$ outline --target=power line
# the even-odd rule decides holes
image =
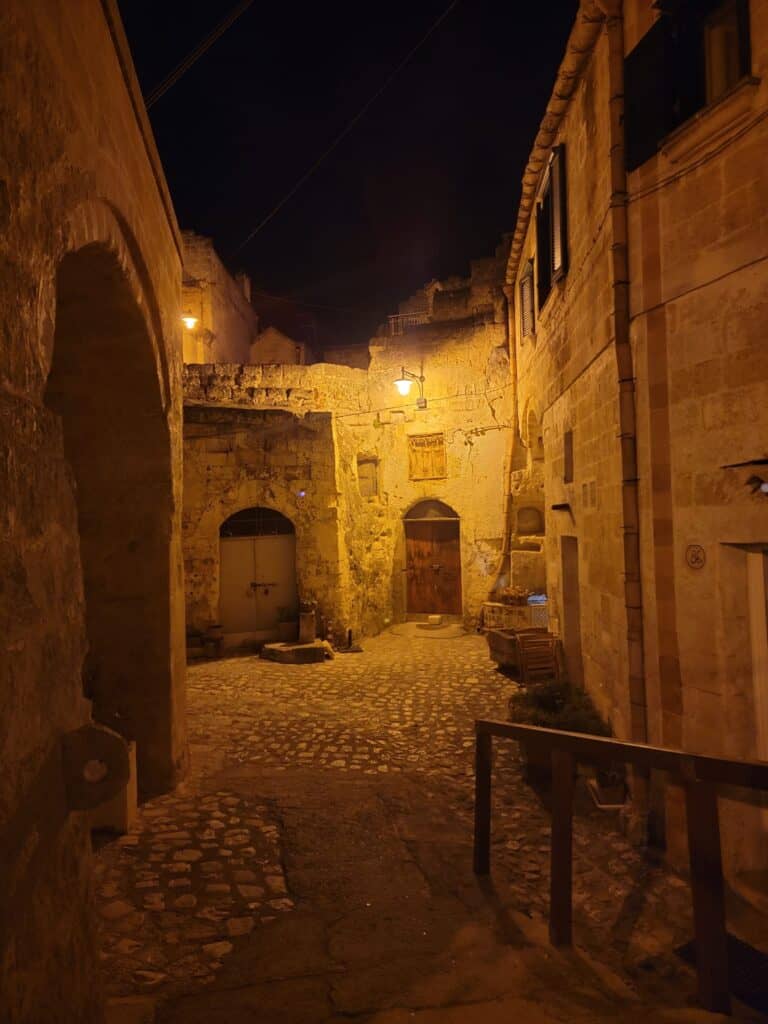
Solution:
[[[363,309],[356,307],[341,307],[319,303],[315,303],[288,296],[281,296],[266,292],[252,286],[253,293],[274,301],[288,304],[292,304],[307,308],[312,308],[363,316],[379,316],[383,315],[381,310]]]
[[[266,226],[299,189],[315,172],[324,161],[336,148],[391,83],[398,74],[458,4],[460,0],[452,0],[447,7],[389,75],[378,89],[359,110],[310,167],[295,183],[285,195],[251,232],[235,250],[232,255],[236,255],[247,246],[261,229]]]
[[[146,98],[145,104],[148,109],[155,104],[218,39],[252,4],[254,0],[241,0],[241,1],[209,35],[204,38]]]

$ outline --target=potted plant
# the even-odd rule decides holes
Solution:
[[[594,780],[590,780],[589,788],[595,804],[602,809],[614,809],[623,806],[627,795],[626,768],[624,764],[613,762],[596,768]]]
[[[513,694],[509,701],[509,716],[512,721],[552,729],[602,736],[610,735],[610,729],[600,717],[588,695],[584,691],[571,688],[567,682],[558,680],[547,680],[532,685]],[[528,782],[548,783],[551,776],[551,758],[549,745],[537,740],[534,733],[530,740],[519,742],[524,776]]]
[[[277,627],[278,637],[281,642],[295,642],[298,638],[298,619],[295,610],[289,606],[282,606],[278,608],[278,618]]]

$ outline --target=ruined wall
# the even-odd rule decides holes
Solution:
[[[250,286],[247,278],[243,275],[235,278],[230,275],[215,251],[212,240],[187,230],[183,234],[183,260],[184,280],[182,292],[183,312],[191,312],[200,322],[192,329],[183,328],[184,358],[186,362],[212,362],[247,363],[251,361],[250,347],[258,331],[258,315],[250,303],[248,294]]]
[[[520,321],[520,282],[530,259],[538,260],[535,214],[531,217],[515,276],[516,344],[520,433],[526,452],[525,466],[519,456],[512,476],[515,516],[522,507],[543,510],[545,519],[544,546],[551,629],[564,633],[563,537],[577,538],[581,650],[584,684],[618,736],[629,737],[629,699],[627,683],[626,620],[623,585],[623,549],[617,370],[613,341],[610,205],[608,96],[609,92],[607,40],[603,32],[551,143],[565,145],[567,196],[568,269],[562,281],[554,283],[542,309],[536,305],[535,334],[524,338]],[[564,470],[565,434],[570,431],[573,439],[573,479],[566,482]],[[519,554],[521,582],[532,570],[529,556]],[[512,551],[514,583],[516,553]]]
[[[371,635],[405,615],[405,542],[403,516],[418,501],[430,498],[448,503],[460,517],[464,620],[473,624],[496,579],[503,545],[506,459],[511,398],[505,324],[487,315],[450,323],[422,325],[399,337],[373,339],[369,372],[326,363],[307,366],[186,366],[185,398],[188,408],[204,407],[212,423],[224,409],[290,411],[308,425],[308,414],[330,413],[330,435],[317,436],[296,426],[286,444],[285,459],[313,469],[291,483],[279,484],[287,469],[280,461],[284,448],[273,446],[266,472],[275,495],[280,486],[284,506],[264,501],[303,525],[298,550],[323,551],[322,558],[309,553],[300,573],[300,585],[318,599],[327,617],[343,628]],[[262,485],[254,483],[254,463],[262,467],[260,432],[270,430],[267,419],[239,435],[232,451],[212,451],[187,428],[188,484],[185,494],[185,543],[188,555],[188,616],[196,624],[218,606],[218,583],[209,559],[219,557],[212,540],[222,520],[236,508],[218,504],[218,494],[240,495],[238,508],[246,507]],[[435,433],[444,435],[447,471],[443,479],[409,480],[408,436]],[[404,365],[424,374],[427,409],[416,409],[415,396],[400,398],[392,384]],[[376,461],[377,493],[366,497],[360,490],[358,458]],[[332,492],[326,475],[330,458],[334,476]],[[298,504],[293,494],[301,489],[307,493]]]
[[[101,332],[130,360],[132,339],[141,341],[140,363],[153,378],[153,413],[164,438],[163,479],[154,496],[163,500],[162,523],[152,521],[164,551],[163,648],[154,649],[153,705],[148,707],[153,755],[144,775],[149,786],[170,786],[183,766],[183,619],[180,538],[180,461],[180,339],[178,325],[180,258],[175,222],[115,5],[85,0],[74,11],[63,0],[34,5],[9,0],[0,7],[0,302],[2,311],[0,381],[0,705],[0,1017],[10,1024],[60,1020],[87,1022],[100,1020],[100,998],[91,924],[89,835],[82,813],[70,813],[62,773],[62,736],[91,719],[91,708],[82,691],[86,652],[95,640],[86,619],[76,473],[68,457],[66,418],[49,403],[45,386],[63,334],[57,321],[57,274],[66,258],[96,267],[110,283],[107,295],[98,295],[99,280],[59,281],[59,298],[74,316],[127,314],[132,330],[124,334],[119,317],[101,322]],[[92,363],[89,358],[81,367],[98,393],[121,388],[120,365]],[[131,558],[126,543],[142,540],[113,536],[120,558]],[[113,493],[105,498],[104,515],[111,516]],[[97,424],[109,444],[110,422]],[[136,495],[137,508],[147,510],[146,495]]]
[[[667,745],[727,756],[768,758],[768,724],[764,699],[768,683],[749,624],[748,547],[757,559],[768,544],[768,498],[746,485],[750,475],[765,476],[765,467],[722,468],[765,456],[768,433],[768,357],[765,344],[768,285],[768,121],[768,11],[764,3],[750,3],[753,80],[745,80],[727,96],[702,111],[666,139],[659,153],[629,175],[630,266],[632,335],[638,381],[646,664],[653,740]],[[726,852],[731,871],[765,867],[764,823],[759,814],[724,799]],[[638,0],[627,3],[627,52],[649,28],[653,17]],[[670,807],[670,834],[682,858],[682,813],[677,800]]]

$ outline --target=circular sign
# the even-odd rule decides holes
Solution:
[[[693,569],[702,569],[706,561],[706,553],[703,547],[697,544],[691,544],[687,547],[685,556],[687,565]]]

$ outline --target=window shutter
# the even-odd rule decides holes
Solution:
[[[565,148],[562,144],[554,148],[550,172],[551,212],[552,235],[551,254],[552,280],[556,281],[562,278],[567,273],[567,197],[565,155]]]
[[[631,171],[642,165],[656,153],[661,141],[671,128],[674,88],[670,79],[672,42],[669,16],[662,15],[625,59],[625,157],[627,170]]]
[[[535,331],[535,317],[533,297],[533,261],[529,260],[525,271],[520,281],[520,308],[522,337],[530,337]]]
[[[536,219],[537,249],[536,256],[538,303],[540,313],[551,290],[551,188],[548,180],[541,201],[537,204]]]

